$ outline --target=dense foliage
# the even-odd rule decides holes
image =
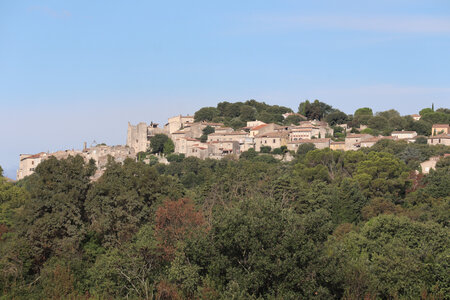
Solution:
[[[261,154],[252,149],[242,154],[239,159],[203,160],[171,153],[169,139],[159,135],[154,141],[154,153],[167,152],[168,165],[129,160],[121,164],[110,159],[104,174],[96,181],[90,181],[95,169],[94,161],[86,162],[79,156],[62,160],[48,159],[37,166],[34,174],[14,184],[0,176],[0,299],[349,299],[448,299],[450,294],[449,260],[450,256],[450,157],[443,158],[427,176],[417,172],[420,163],[432,157],[450,153],[449,146],[383,140],[370,148],[348,152],[315,149],[310,143],[300,146],[292,161],[284,162],[274,157],[284,157],[286,148],[266,149]],[[222,101],[216,108],[201,109],[196,115],[197,120],[222,121],[236,125],[266,115],[269,121],[277,120],[288,109],[265,105],[252,100],[236,105]],[[307,117],[313,114],[340,124],[344,122],[358,122],[377,126],[379,117],[391,124],[400,117],[394,110],[374,114],[370,109],[361,108],[351,117],[318,102],[300,105]],[[440,117],[449,111],[423,111],[425,121]],[[203,133],[207,135],[214,131],[208,127]]]

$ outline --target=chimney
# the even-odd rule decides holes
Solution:
[[[84,142],[83,151],[86,151],[87,147],[87,142]]]

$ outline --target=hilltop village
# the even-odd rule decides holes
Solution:
[[[43,152],[36,154],[21,154],[17,181],[33,173],[37,165],[50,157],[61,159],[70,156],[81,155],[86,161],[93,159],[96,163],[98,169],[94,179],[99,178],[106,165],[109,155],[120,163],[129,158],[141,160],[148,163],[151,155],[162,163],[168,163],[167,154],[162,151],[151,151],[151,139],[160,136],[164,136],[174,144],[169,152],[187,157],[196,157],[200,159],[221,159],[227,156],[233,156],[238,157],[243,153],[250,150],[260,153],[269,153],[280,159],[287,161],[294,159],[291,154],[296,153],[301,145],[310,144],[316,149],[330,148],[332,150],[348,151],[371,147],[381,140],[403,140],[409,143],[413,143],[420,139],[422,143],[450,145],[450,135],[449,124],[432,124],[431,135],[427,136],[419,135],[416,131],[408,130],[391,131],[389,135],[373,134],[376,132],[362,122],[355,123],[358,127],[348,125],[352,122],[338,122],[334,119],[327,118],[334,124],[327,123],[326,118],[313,118],[315,114],[309,113],[309,117],[290,111],[281,114],[282,118],[281,122],[265,122],[255,119],[246,122],[245,126],[228,126],[223,122],[213,122],[204,116],[205,110],[209,112],[212,108],[203,108],[197,112],[195,116],[185,115],[180,115],[169,118],[167,123],[162,127],[152,122],[148,124],[144,122],[134,125],[128,123],[126,145],[110,146],[102,144],[87,148],[85,143],[83,150],[68,150],[51,153]],[[427,173],[436,163],[439,158],[432,158],[428,161],[423,163],[423,172]],[[418,113],[407,117],[414,122],[419,122],[422,117]],[[335,110],[334,115],[344,114]]]

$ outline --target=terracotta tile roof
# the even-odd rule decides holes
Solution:
[[[374,137],[369,134],[350,134],[345,137],[347,138],[353,138],[368,137]]]
[[[258,138],[269,137],[267,138],[276,137],[286,137],[288,136],[288,132],[269,132],[267,133],[259,134],[254,138]]]
[[[305,127],[303,128],[294,128],[293,127],[292,132],[311,132],[313,128],[314,127]]]
[[[450,139],[450,134],[439,134],[441,135],[436,135],[429,138],[430,139]]]
[[[432,128],[448,128],[450,127],[449,124],[434,124],[433,123]]]
[[[413,114],[409,116],[413,117],[420,117],[420,115],[418,114]]]
[[[403,134],[416,133],[416,131],[394,131],[390,134]]]
[[[239,131],[237,132],[225,132],[221,133],[223,132],[212,133],[207,136],[217,136],[234,135],[248,135],[248,133],[247,132]]]
[[[261,129],[262,128],[266,126],[268,126],[268,124],[263,124],[256,126],[250,129],[252,130],[252,131]]]
[[[38,158],[42,157],[45,153],[46,152],[42,152],[32,155],[29,156],[21,159],[21,161],[25,160],[26,159],[31,159]]]
[[[340,144],[344,144],[346,143],[342,141],[338,141],[336,142],[332,142],[330,143],[336,145]]]

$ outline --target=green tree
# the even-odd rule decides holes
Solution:
[[[428,294],[432,299],[442,298],[448,293],[449,283],[447,279],[446,261],[448,256],[448,247],[441,247],[450,243],[449,232],[435,223],[425,223],[415,222],[403,217],[398,217],[391,215],[381,215],[364,224],[359,231],[351,231],[342,237],[335,237],[331,238],[326,251],[331,254],[331,259],[327,263],[330,267],[336,262],[338,267],[336,271],[339,275],[335,277],[337,286],[336,294],[347,299],[369,299],[375,297],[382,299],[398,298],[403,299],[418,299]]]
[[[164,151],[164,147],[165,143],[169,140],[169,137],[167,135],[163,134],[156,134],[150,138],[150,145],[151,153],[163,153]]]
[[[326,116],[326,121],[332,126],[338,124],[343,124],[347,122],[348,118],[347,114],[338,110],[335,111],[331,113]]]
[[[103,244],[107,246],[114,246],[129,241],[142,225],[148,222],[151,217],[151,209],[153,204],[166,197],[171,198],[176,198],[182,194],[182,189],[178,184],[171,179],[164,176],[159,176],[154,168],[148,165],[136,163],[131,160],[126,160],[123,165],[110,160],[102,177],[93,185],[88,194],[85,207],[88,219],[90,224],[88,228],[98,234]]]
[[[217,109],[213,107],[204,107],[197,111],[194,115],[194,119],[196,122],[205,121],[212,121],[219,113]]]
[[[282,207],[281,203],[268,199],[247,199],[228,209],[218,210],[214,217],[210,233],[206,239],[200,237],[188,243],[185,252],[188,259],[191,263],[200,267],[200,273],[206,272],[216,285],[222,287],[226,290],[237,284],[241,292],[256,298],[265,295],[276,295],[281,298],[305,298],[315,293],[323,298],[330,297],[326,288],[320,284],[318,277],[317,260],[321,251],[321,243],[325,240],[330,229],[329,216],[322,210],[303,216],[299,216],[289,209]],[[204,245],[198,250],[192,245]],[[215,253],[214,257],[208,258],[208,253]],[[301,284],[297,283],[299,278],[303,279]],[[307,276],[313,272],[316,276]]]
[[[271,151],[271,147],[269,146],[261,146],[260,148],[260,152],[263,153],[270,153]]]
[[[311,143],[304,143],[300,145],[299,146],[297,150],[297,154],[301,155],[305,155],[309,152],[316,149],[315,145]]]
[[[364,116],[373,116],[373,112],[371,108],[365,107],[364,108],[360,108],[355,111],[354,115],[355,117]]]
[[[169,137],[165,143],[164,142],[163,149],[163,153],[166,155],[168,155],[174,152],[175,148],[175,146],[173,142]]]
[[[87,165],[81,156],[70,157],[60,160],[52,157],[39,164],[29,182],[30,201],[26,202],[25,211],[19,227],[22,233],[32,245],[36,261],[42,263],[55,253],[71,253],[78,250],[86,232],[84,210],[84,205],[87,193],[90,186],[90,177],[94,174],[95,164],[92,159]]]
[[[299,107],[298,112],[303,115],[309,119],[314,120],[312,119],[322,120],[325,116],[334,111],[334,109],[329,105],[316,99],[313,103],[310,103],[307,99],[306,101],[299,104]]]
[[[253,107],[249,105],[242,105],[240,109],[240,119],[245,122],[250,121],[254,121],[256,117],[256,109]]]

